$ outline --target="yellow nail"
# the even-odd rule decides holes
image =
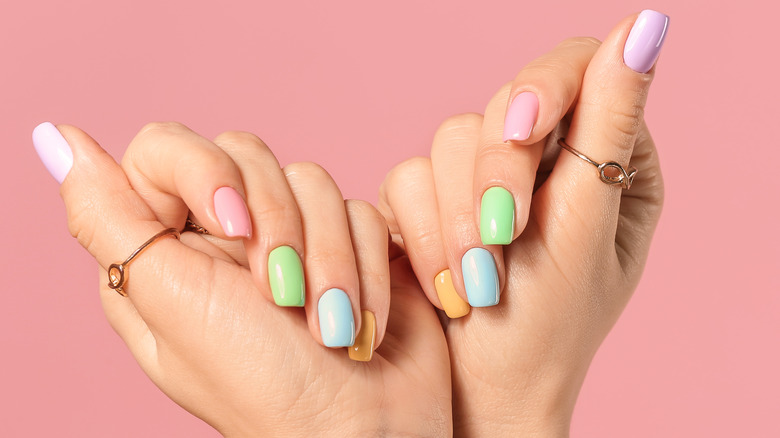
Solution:
[[[469,313],[470,309],[469,303],[461,298],[456,291],[451,276],[450,270],[447,269],[440,272],[435,278],[435,287],[440,301],[445,312],[449,318],[459,318],[464,316]]]
[[[348,353],[351,360],[358,361],[367,362],[371,360],[373,354],[376,337],[376,321],[373,313],[366,310],[361,310],[362,321],[361,328],[356,337],[355,343],[350,347],[348,347]]]

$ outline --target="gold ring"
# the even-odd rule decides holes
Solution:
[[[108,269],[108,274],[109,280],[108,287],[114,290],[122,296],[127,297],[128,295],[124,289],[124,284],[126,280],[125,270],[127,266],[135,257],[159,238],[169,235],[179,239],[179,231],[173,228],[168,228],[156,234],[139,247],[123,262],[119,264],[111,264]]]
[[[638,170],[630,165],[627,170],[617,162],[611,161],[602,163],[598,163],[566,143],[564,138],[560,138],[557,143],[564,149],[585,161],[593,165],[598,169],[601,180],[605,183],[611,185],[620,185],[626,190],[630,189],[637,171]],[[607,175],[607,171],[611,172],[611,175]]]

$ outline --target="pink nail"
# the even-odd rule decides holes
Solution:
[[[248,210],[244,201],[240,194],[233,188],[225,186],[218,189],[214,195],[214,202],[215,212],[225,234],[231,237],[238,236],[251,238],[251,224]]]
[[[538,115],[539,103],[537,96],[531,92],[523,92],[515,97],[508,109],[505,120],[504,134],[503,137],[504,141],[522,141],[529,138]]]
[[[52,176],[61,184],[73,166],[73,156],[72,151],[67,142],[56,127],[51,122],[44,122],[37,126],[33,131],[32,138],[34,146],[42,162]]]

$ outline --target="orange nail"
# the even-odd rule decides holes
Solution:
[[[464,316],[469,313],[470,309],[469,303],[461,298],[457,293],[454,286],[449,269],[445,269],[438,274],[435,278],[435,287],[440,301],[445,312],[449,318],[459,318]]]
[[[355,343],[350,347],[348,347],[348,353],[351,360],[358,361],[367,362],[371,360],[373,354],[376,337],[376,321],[373,313],[366,310],[361,310],[362,321],[361,328],[356,337]]]

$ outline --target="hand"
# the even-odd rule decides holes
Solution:
[[[524,68],[513,82],[501,88],[488,104],[484,115],[464,114],[446,120],[435,135],[430,159],[415,157],[392,170],[381,187],[379,208],[387,219],[394,240],[405,247],[416,274],[430,301],[453,317],[446,326],[453,379],[453,417],[456,436],[492,436],[567,435],[574,404],[591,359],[624,308],[640,277],[663,202],[663,186],[656,149],[643,119],[643,109],[654,70],[650,70],[658,54],[627,51],[624,64],[624,47],[637,15],[623,20],[603,42],[581,38],[568,40]],[[611,160],[640,169],[629,191],[602,183],[594,166],[555,145],[559,137],[599,163]],[[656,39],[649,46],[647,33],[633,47],[659,49],[668,22],[662,14],[646,12],[639,18],[655,20],[643,29]],[[469,312],[466,300],[480,309]]]
[[[377,434],[442,436],[452,433],[449,363],[445,341],[437,316],[420,290],[406,258],[394,250],[388,258],[387,227],[378,212],[365,202],[345,201],[327,172],[314,164],[296,163],[281,170],[271,152],[257,137],[241,133],[224,133],[212,143],[178,124],[151,124],[137,135],[120,167],[95,141],[75,127],[43,124],[33,133],[37,150],[61,186],[72,234],[95,257],[101,268],[101,298],[108,320],[154,383],[176,402],[227,436],[319,436],[323,435],[362,436]],[[380,346],[370,362],[352,362],[342,349],[323,348],[330,337],[321,331],[317,301],[332,287],[340,287],[351,305],[334,317],[335,325],[346,314],[355,321],[353,330],[371,326],[369,317],[360,318],[360,308],[376,315],[376,343]],[[307,297],[304,309],[277,307],[274,302],[298,304],[301,296],[289,301],[295,278],[287,279],[285,293],[271,290],[268,276],[269,252],[283,244],[295,250],[288,258],[302,257]],[[107,287],[106,267],[120,262],[152,235],[170,226],[181,230],[190,209],[212,236],[184,232],[180,239],[159,238],[127,267],[126,299]],[[290,272],[285,263],[271,263],[274,271]]]

